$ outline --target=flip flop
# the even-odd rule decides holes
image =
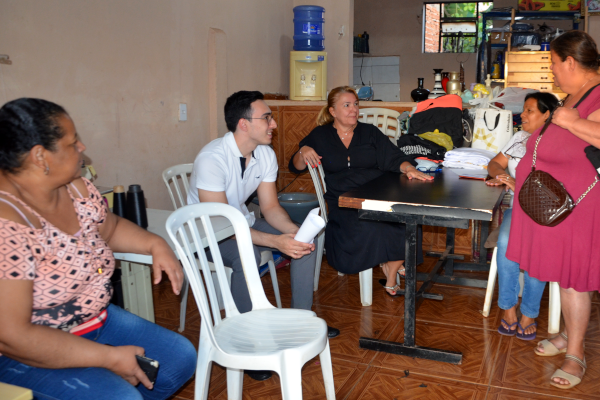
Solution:
[[[501,324],[498,328],[498,333],[499,333],[506,336],[514,336],[516,333],[517,329],[510,329],[513,327],[518,325],[518,321],[512,324],[508,324],[504,319],[500,320],[505,323],[508,327],[509,328],[503,328],[505,327]]]
[[[536,321],[524,328],[521,325],[518,321],[517,325],[519,329],[521,329],[522,333],[519,333],[517,328],[516,338],[527,341],[533,340],[536,338],[537,330],[534,332],[530,334],[525,334],[525,330],[532,326],[538,327]]]

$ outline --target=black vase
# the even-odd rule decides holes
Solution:
[[[135,184],[129,186],[126,198],[126,218],[132,222],[145,229],[148,227],[147,215],[144,197],[144,193],[140,185]]]
[[[423,86],[424,78],[418,78],[418,88],[415,89],[411,91],[411,96],[413,100],[413,101],[417,102],[422,101],[427,99],[430,92],[428,89],[423,88]]]
[[[126,218],[126,196],[124,191],[124,187],[121,185],[117,185],[119,186],[114,186],[113,191],[113,213],[119,217]]]

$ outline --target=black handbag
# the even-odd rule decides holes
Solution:
[[[519,203],[524,212],[535,222],[540,225],[552,227],[557,225],[564,220],[589,192],[595,186],[599,179],[597,174],[594,181],[575,203],[562,183],[546,172],[535,169],[537,152],[537,148],[543,134],[551,122],[553,112],[551,112],[536,141],[533,155],[532,166],[532,170],[521,188],[519,195]],[[575,106],[574,109],[581,103],[594,88],[591,88],[581,99]]]

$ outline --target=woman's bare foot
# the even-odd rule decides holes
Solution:
[[[395,296],[396,292],[400,288],[397,284],[396,277],[396,273],[404,274],[403,261],[400,262],[394,261],[384,263],[380,264],[383,272],[386,277],[386,287],[385,289],[390,295]]]
[[[522,314],[520,324],[523,328],[527,328],[524,331],[525,335],[529,335],[532,334],[537,331],[537,327],[536,325],[532,325],[535,321],[535,319],[527,317],[523,315]],[[523,332],[521,329],[517,329],[519,334],[523,334]]]
[[[548,340],[559,350],[565,349],[567,346],[567,340],[562,337],[561,335],[558,335],[553,338],[549,339]],[[539,343],[535,351],[541,354],[544,354],[544,347],[540,344]]]
[[[512,328],[510,327],[518,321],[516,310],[516,306],[513,307],[504,311],[503,319],[502,319],[501,323],[504,328],[508,330],[508,329],[513,330],[517,329],[515,324]]]
[[[567,373],[575,376],[581,379],[585,372],[584,368],[576,362],[567,358],[564,361],[561,367],[562,370]],[[560,385],[568,385],[571,383],[568,379],[557,377],[553,377],[552,381]],[[585,362],[584,355],[583,353],[575,355],[579,358]]]

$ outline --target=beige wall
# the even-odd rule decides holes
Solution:
[[[588,33],[593,37],[597,44],[600,44],[600,15],[592,15],[594,16],[589,16],[590,19]]]
[[[370,34],[369,42],[371,55],[377,56],[400,55],[400,101],[411,101],[410,94],[411,90],[417,87],[417,78],[421,77],[425,78],[424,85],[427,89],[432,89],[434,84],[433,68],[442,68],[446,71],[458,71],[460,67],[459,61],[464,61],[465,75],[465,81],[467,85],[476,80],[476,54],[423,54],[422,49],[422,39],[423,1],[411,0],[355,0],[354,19],[354,30],[355,34],[366,31]],[[516,0],[494,0],[495,7],[516,6]],[[568,22],[558,21],[552,25],[564,28],[571,26]],[[534,26],[539,23],[543,21],[533,21]]]
[[[327,52],[328,74],[327,89],[330,90],[336,87],[346,85],[351,85],[353,80],[352,55],[352,47],[353,39],[352,35],[354,22],[354,0],[293,0],[293,7],[304,5],[316,5],[325,8],[325,12],[324,16],[325,20],[324,28],[325,44],[325,51]],[[344,35],[339,35],[340,27],[344,25]],[[291,36],[293,36],[293,24],[291,30]],[[285,93],[290,93],[288,88]]]
[[[213,51],[226,67],[226,74],[217,74],[216,93],[230,93],[242,89],[288,93],[289,52],[292,48],[292,0],[230,0],[208,1],[182,0],[106,0],[98,2],[74,0],[0,0],[0,54],[8,54],[13,62],[11,66],[0,64],[0,104],[22,96],[45,98],[61,104],[69,111],[87,148],[85,153],[99,173],[98,185],[106,185],[139,183],[143,186],[149,207],[169,209],[171,205],[160,176],[161,171],[171,165],[193,161],[200,148],[210,140],[210,113],[220,112],[224,104],[209,109],[209,29],[225,34],[214,43],[226,46],[226,52]],[[178,122],[178,103],[188,103],[188,122]],[[221,135],[227,130],[220,118],[213,127]]]
[[[222,110],[226,96],[241,89],[289,93],[289,53],[293,45],[293,10],[294,5],[315,4],[326,8],[325,36],[329,60],[329,88],[352,82],[351,49],[354,0],[320,0],[316,1],[284,0],[105,0],[96,2],[76,0],[0,0],[0,54],[8,54],[13,62],[11,66],[0,64],[0,104],[23,96],[44,98],[61,104],[69,111],[87,148],[85,153],[99,174],[98,185],[107,185],[141,183],[150,208],[172,208],[160,175],[167,166],[192,162],[200,149],[213,138],[226,133]],[[188,121],[178,122],[178,103],[187,103]],[[345,25],[345,36],[337,37],[340,25]]]

